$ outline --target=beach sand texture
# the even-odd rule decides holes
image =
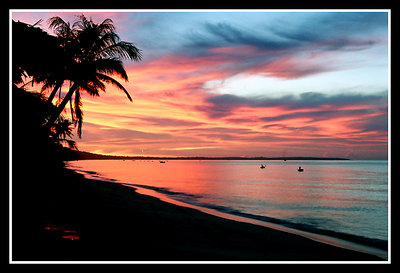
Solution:
[[[321,243],[296,235],[268,228],[221,218],[192,209],[164,202],[154,197],[138,194],[133,188],[114,183],[90,180],[72,171],[61,168],[50,174],[14,172],[13,176],[12,239],[12,261],[19,261],[368,261],[380,261],[378,257],[336,247]]]

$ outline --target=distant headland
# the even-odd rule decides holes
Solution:
[[[285,157],[202,157],[198,156],[184,157],[168,157],[146,156],[125,156],[105,155],[92,153],[88,152],[78,151],[73,151],[66,148],[64,152],[64,157],[66,161],[73,160],[285,160],[283,161],[290,160],[351,160],[347,158],[331,157],[305,157],[301,156]]]

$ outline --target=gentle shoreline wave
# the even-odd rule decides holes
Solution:
[[[221,212],[238,216],[262,221],[285,226],[291,228],[323,235],[326,235],[353,242],[363,244],[381,249],[387,251],[388,247],[388,242],[380,239],[371,238],[350,234],[328,230],[320,229],[316,228],[311,225],[307,224],[294,223],[289,221],[271,217],[246,213],[230,207],[200,202],[196,200],[199,196],[194,195],[181,192],[172,191],[167,188],[160,188],[152,186],[136,184],[132,184],[122,183],[123,185],[143,188],[152,190],[165,195],[172,199],[197,206],[216,210]]]
[[[112,183],[116,183],[135,188],[139,188],[147,191],[138,193],[154,196],[152,197],[160,198],[160,194],[168,198],[161,198],[162,201],[171,202],[176,204],[174,200],[182,203],[177,205],[184,205],[186,204],[195,209],[201,210],[204,212],[213,214],[211,211],[205,211],[201,209],[203,208],[212,210],[223,213],[214,215],[224,218],[224,214],[240,217],[238,218],[233,218],[238,221],[242,221],[239,219],[246,219],[260,221],[267,224],[271,224],[280,226],[317,235],[317,242],[319,235],[332,237],[333,240],[338,239],[339,241],[343,240],[345,241],[342,247],[348,247],[346,241],[351,244],[353,243],[358,244],[367,248],[372,248],[376,255],[387,259],[388,241],[379,239],[371,238],[329,230],[319,229],[307,224],[296,223],[276,218],[265,216],[246,213],[236,209],[224,206],[200,202],[199,199],[203,196],[174,191],[164,187],[157,187],[148,185],[125,183],[112,178],[105,177],[94,171],[87,171],[69,166],[67,166],[75,171],[80,173],[91,179],[104,181]],[[323,240],[321,242],[332,244]]]

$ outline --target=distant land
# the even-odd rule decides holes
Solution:
[[[64,157],[66,161],[73,160],[351,160],[347,158],[331,157],[305,157],[301,156],[285,157],[199,157],[195,156],[191,157],[166,157],[144,156],[123,156],[105,155],[92,153],[88,152],[78,151],[73,151],[65,148],[63,152],[65,156]]]

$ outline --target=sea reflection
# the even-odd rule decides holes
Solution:
[[[102,175],[133,186],[155,190],[177,200],[197,205],[210,207],[215,206],[229,210],[293,221],[332,230],[374,238],[387,239],[387,162],[376,164],[357,162],[316,162],[277,161],[267,162],[263,161],[175,160],[170,160],[161,165],[158,161],[149,161],[90,160],[70,162],[70,166],[87,171],[93,171]],[[299,165],[303,168],[305,172],[296,172]],[[260,164],[265,164],[267,168],[261,169]]]

